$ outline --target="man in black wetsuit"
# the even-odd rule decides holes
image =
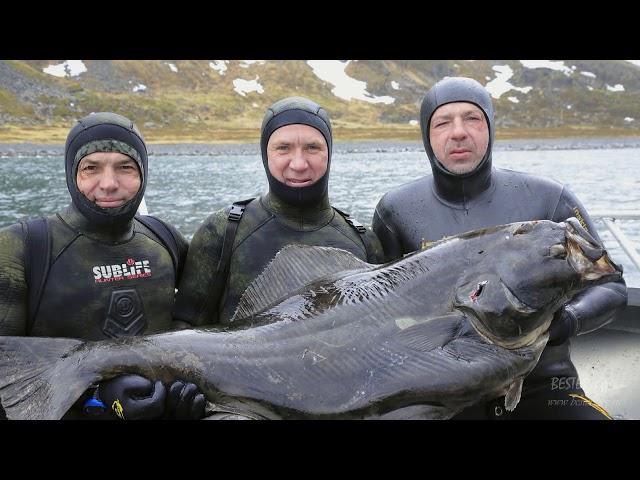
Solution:
[[[65,169],[71,204],[61,212],[35,221],[23,222],[0,229],[0,335],[20,335],[98,340],[167,331],[172,325],[171,311],[182,264],[189,244],[175,228],[151,217],[134,217],[143,198],[148,179],[147,150],[142,135],[131,121],[119,114],[100,112],[81,118],[69,132],[65,148]],[[122,375],[103,382],[86,393],[64,418],[106,418],[145,419],[164,417],[199,418],[204,415],[204,398],[195,385],[177,381],[168,387],[136,375]]]
[[[372,227],[382,243],[388,261],[422,248],[442,238],[481,228],[519,221],[548,219],[559,222],[575,216],[596,240],[600,238],[588,214],[580,202],[567,187],[552,180],[528,174],[493,167],[491,157],[495,131],[492,101],[486,89],[472,78],[453,77],[443,79],[431,88],[422,101],[420,119],[423,141],[432,169],[432,174],[396,188],[384,195],[376,206]],[[604,409],[587,398],[580,386],[577,372],[570,358],[570,338],[597,329],[610,322],[627,301],[626,284],[622,280],[587,289],[557,311],[550,326],[550,339],[536,367],[525,380],[520,403],[512,413],[505,412],[503,398],[469,408],[454,418],[469,419],[511,418],[516,419],[605,419],[610,417]]]

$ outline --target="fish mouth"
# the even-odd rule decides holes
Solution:
[[[579,273],[584,280],[591,281],[602,279],[613,280],[615,277],[620,278],[622,274],[622,268],[612,261],[603,246],[590,235],[575,218],[571,218],[565,221],[566,228],[565,232],[566,242],[566,256],[567,260],[574,270]]]
[[[523,301],[518,297],[515,294],[501,279],[500,284],[506,297],[515,310],[520,313],[528,315],[536,312],[538,310],[536,308],[532,307]]]
[[[524,331],[515,318],[513,324],[517,328],[517,332],[512,332],[508,334],[495,329],[489,319],[482,311],[478,311],[469,305],[459,303],[454,306],[464,313],[467,318],[478,334],[485,340],[490,343],[509,349],[515,349],[531,345],[546,329],[551,320],[551,316],[544,326],[540,326],[530,331]],[[498,278],[493,280],[499,285],[510,305],[510,316],[525,317],[536,314],[539,310],[522,301],[503,280]]]
[[[517,335],[507,337],[499,335],[487,328],[481,317],[474,310],[467,308],[459,308],[464,313],[475,330],[483,339],[489,343],[511,350],[528,347],[536,343],[546,333],[553,318],[552,314],[546,316],[540,324],[528,333],[521,332]]]

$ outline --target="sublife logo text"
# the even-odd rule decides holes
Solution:
[[[92,269],[94,277],[95,283],[99,283],[114,282],[123,280],[150,277],[152,273],[149,262],[149,260],[145,260],[137,261],[129,257],[126,262],[127,263],[108,265],[94,266]]]

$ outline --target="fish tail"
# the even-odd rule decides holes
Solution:
[[[0,399],[8,419],[60,419],[92,382],[91,378],[82,379],[80,369],[81,362],[73,356],[73,350],[84,343],[77,340],[58,338],[18,337],[0,336]]]

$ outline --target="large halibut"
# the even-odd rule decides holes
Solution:
[[[431,247],[385,265],[370,265],[341,250],[323,247],[289,246],[283,249],[244,293],[230,328],[206,328],[96,342],[38,337],[0,337],[0,398],[9,419],[59,419],[91,384],[126,372],[168,382],[179,378],[199,385],[213,410],[234,412],[248,418],[449,418],[473,403],[505,395],[508,409],[517,405],[523,378],[534,368],[547,341],[547,330],[555,310],[579,291],[590,286],[620,279],[621,272],[601,246],[573,220],[558,224],[547,220],[515,223],[471,232],[435,243]]]

